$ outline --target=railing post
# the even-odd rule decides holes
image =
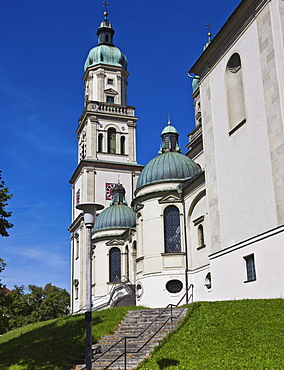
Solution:
[[[126,370],[127,355],[127,348],[126,337],[123,339],[125,339],[124,342],[124,370]]]
[[[172,320],[173,320],[172,308],[173,306],[172,305],[170,306],[171,310],[171,332],[173,329],[173,324]]]

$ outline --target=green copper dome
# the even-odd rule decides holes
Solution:
[[[100,25],[97,32],[98,38],[98,46],[91,49],[85,63],[84,68],[85,72],[89,67],[99,64],[104,64],[116,66],[120,66],[127,70],[127,66],[128,64],[126,56],[116,47],[114,46],[113,41],[113,36],[115,32],[110,22],[106,18]]]
[[[125,194],[125,190],[122,185],[118,184],[113,188],[113,198],[111,206],[103,210],[100,214],[97,219],[94,227],[94,231],[121,228],[126,229],[132,227],[136,222],[136,215],[133,209],[127,206],[124,198]]]
[[[201,172],[200,166],[192,160],[184,155],[183,155],[178,152],[166,152],[161,154],[154,158],[145,166],[140,175],[136,187],[137,189],[145,185],[161,182],[174,180],[178,180],[182,181],[193,177],[197,174]]]
[[[163,130],[162,129],[161,136],[165,134],[172,133],[178,134],[178,133],[177,129],[173,126],[171,125],[170,120],[168,124]]]
[[[136,224],[136,217],[135,213],[133,209],[125,205],[117,204],[119,205],[113,205],[107,208],[101,212],[97,219],[94,227],[94,231],[110,229],[123,228],[129,228]]]
[[[128,62],[126,57],[117,47],[108,45],[99,45],[90,50],[90,51],[85,63],[84,68],[85,72],[89,67],[99,64],[104,64],[116,66],[120,66],[127,70],[127,68]]]

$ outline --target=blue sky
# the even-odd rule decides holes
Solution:
[[[97,44],[96,30],[103,19],[102,0],[83,0],[79,1],[55,0],[42,1],[2,0],[0,18],[1,30],[0,53],[0,167],[5,182],[13,196],[5,210],[14,212],[10,220],[14,225],[8,238],[0,237],[0,256],[8,264],[1,277],[4,284],[11,289],[16,285],[35,284],[41,286],[50,283],[70,290],[70,246],[68,229],[71,219],[71,193],[69,180],[77,164],[77,145],[75,132],[83,107],[83,66],[89,50]],[[186,73],[202,52],[203,46],[207,41],[206,23],[211,23],[213,38],[238,4],[239,0],[192,1],[184,0],[177,2],[168,0],[154,1],[109,0],[108,17],[115,30],[114,42],[127,56],[129,63],[128,104],[136,107],[136,114],[139,118],[137,132],[137,162],[144,165],[157,154],[160,143],[160,132],[167,123],[167,114],[171,114],[172,123],[180,132],[180,144],[186,153],[187,136],[194,126],[191,92],[191,82]]]

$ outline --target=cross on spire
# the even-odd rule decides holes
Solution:
[[[105,1],[103,1],[102,4],[105,9],[104,13],[104,17],[106,17],[103,19],[107,20],[108,12],[107,13],[107,8],[109,5],[109,3]]]
[[[208,42],[211,42],[211,34],[212,36],[211,31],[212,26],[208,23],[206,23],[206,27],[208,28]]]

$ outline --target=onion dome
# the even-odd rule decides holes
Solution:
[[[143,169],[138,179],[136,189],[149,184],[168,181],[183,181],[192,178],[196,175],[201,172],[200,166],[192,160],[186,156],[181,154],[181,150],[178,143],[178,131],[173,127],[169,121],[167,127],[163,130],[161,135],[162,139],[162,143],[159,155],[151,160]]]
[[[105,18],[105,19],[100,25],[97,32],[98,40],[98,46],[91,49],[85,63],[84,68],[85,72],[89,67],[99,64],[104,64],[116,66],[120,66],[127,70],[127,66],[128,64],[126,56],[116,47],[114,46],[113,41],[113,36],[115,32],[113,28],[111,23]]]
[[[111,229],[127,229],[135,225],[136,221],[136,215],[133,209],[126,205],[125,196],[125,190],[122,185],[118,184],[113,188],[113,199],[110,207],[107,208],[102,211],[97,218],[94,228],[94,231],[104,230]]]

